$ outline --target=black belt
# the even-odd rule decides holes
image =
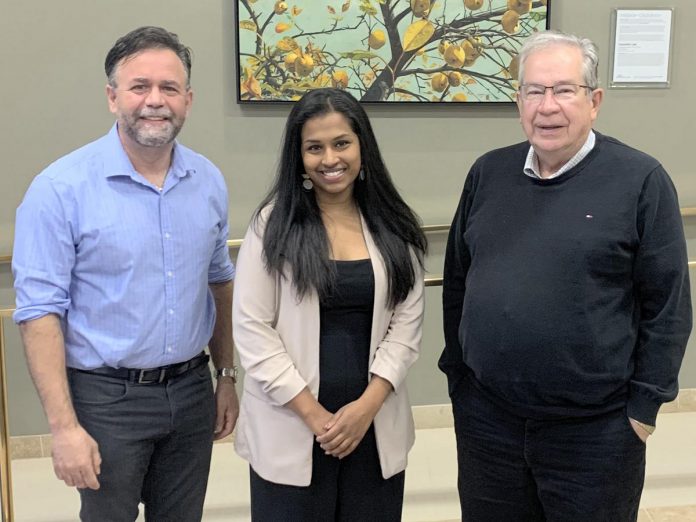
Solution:
[[[174,377],[180,376],[193,369],[205,364],[209,361],[209,355],[202,353],[187,361],[155,368],[143,369],[101,367],[89,370],[73,369],[81,372],[117,378],[126,380],[133,383],[145,385],[163,383]]]

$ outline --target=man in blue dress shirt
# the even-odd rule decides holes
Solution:
[[[108,106],[118,121],[105,136],[61,158],[35,178],[17,212],[13,263],[17,304],[14,320],[19,324],[30,369],[48,419],[53,438],[53,462],[57,477],[80,490],[82,520],[101,522],[135,520],[142,500],[148,521],[192,521],[201,519],[213,441],[232,432],[238,414],[231,326],[231,306],[234,271],[227,248],[227,192],[222,174],[209,160],[174,141],[192,105],[190,50],[179,42],[177,36],[159,27],[141,27],[120,38],[106,56]],[[207,344],[219,377],[213,393],[206,348]]]

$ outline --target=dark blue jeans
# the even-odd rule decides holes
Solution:
[[[205,364],[163,384],[139,385],[119,379],[69,370],[68,375],[74,406],[80,423],[98,444],[102,459],[99,490],[81,489],[81,520],[91,522],[132,522],[137,518],[139,502],[145,503],[145,519],[155,522],[197,522],[201,520],[211,457],[215,409],[209,365]]]
[[[634,432],[623,409],[596,416],[541,420],[520,417],[493,401],[473,384],[473,377],[463,377],[451,393],[457,445],[459,473],[458,484],[463,522],[564,521],[623,522],[636,520],[644,480],[645,462],[645,445]]]

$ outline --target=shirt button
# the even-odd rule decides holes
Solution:
[[[167,274],[168,277],[173,277],[173,273],[172,271],[168,271]]]
[[[164,236],[167,240],[168,239],[171,237],[169,233],[165,233]]]
[[[172,315],[174,314],[174,310],[173,309],[169,309],[168,312],[171,316]]]
[[[167,352],[171,352],[172,351],[172,347],[170,346],[167,347]]]

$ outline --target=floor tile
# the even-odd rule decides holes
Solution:
[[[696,521],[696,505],[684,506],[665,508],[659,508],[649,509],[648,512],[652,518],[652,522],[692,522]]]

